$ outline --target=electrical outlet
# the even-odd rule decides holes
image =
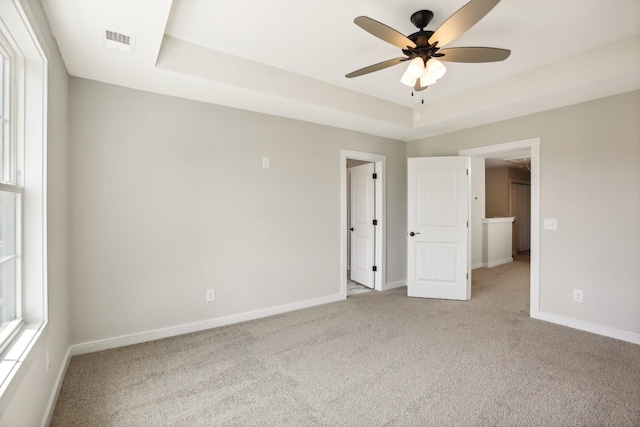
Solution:
[[[263,157],[262,160],[262,167],[265,168],[269,168],[270,166],[270,158],[268,157]]]
[[[215,301],[215,289],[207,289],[206,294],[206,301],[209,302]]]
[[[583,291],[581,290],[575,290],[574,288],[573,295],[573,301],[575,302],[582,303],[583,301]]]
[[[557,230],[557,219],[553,218],[545,218],[543,224],[545,230]]]
[[[46,351],[46,371],[48,372],[50,371],[51,361],[50,356],[50,352],[48,348]]]

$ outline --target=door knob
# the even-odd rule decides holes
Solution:
[[[411,232],[408,234],[412,237],[415,235],[420,234],[420,232],[417,232],[413,233],[415,232]]]
[[[354,228],[352,227],[351,226],[350,231],[354,231]]]

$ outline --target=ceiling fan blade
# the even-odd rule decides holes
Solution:
[[[363,16],[355,18],[354,23],[366,31],[379,38],[402,49],[406,49],[408,47],[416,47],[415,43],[394,29],[370,18]]]
[[[407,61],[408,58],[397,58],[389,60],[372,65],[363,68],[350,73],[346,75],[347,78],[351,78],[356,77],[384,69],[398,64],[402,62]]]
[[[506,60],[510,55],[510,50],[497,48],[479,47],[462,47],[458,48],[441,49],[438,53],[445,56],[437,58],[441,61],[455,62],[472,63],[477,63],[496,62]]]
[[[498,4],[501,0],[471,0],[445,21],[432,35],[429,39],[430,45],[438,41],[438,47],[441,48],[452,41],[473,26]]]

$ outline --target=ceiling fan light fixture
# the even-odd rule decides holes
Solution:
[[[427,67],[420,78],[420,87],[424,87],[435,84],[436,80],[432,78]]]
[[[436,81],[442,77],[446,72],[446,67],[438,59],[432,58],[428,61],[425,73],[433,80]]]
[[[423,59],[421,57],[417,57],[412,60],[407,68],[407,72],[408,76],[415,80],[421,77],[423,73],[425,68]]]
[[[412,87],[415,85],[416,79],[411,77],[410,76],[408,70],[406,70],[403,74],[400,80],[400,82],[408,86]]]

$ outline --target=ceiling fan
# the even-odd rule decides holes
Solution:
[[[406,37],[392,28],[370,18],[363,16],[355,18],[354,23],[373,35],[400,48],[405,56],[385,61],[357,70],[346,75],[347,78],[357,77],[393,66],[409,60],[409,66],[401,78],[401,82],[412,87],[417,91],[422,91],[435,82],[444,75],[446,69],[440,61],[471,63],[495,62],[505,60],[510,54],[510,50],[485,47],[472,47],[442,48],[473,26],[498,4],[501,0],[471,0],[451,16],[435,31],[425,31],[424,29],[433,18],[433,13],[429,10],[420,10],[411,15],[411,22],[420,30]]]

